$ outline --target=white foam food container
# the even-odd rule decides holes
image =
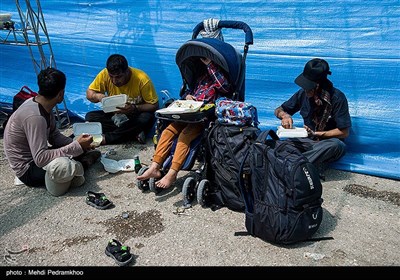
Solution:
[[[203,104],[203,102],[201,101],[187,100],[177,100],[172,103],[166,108],[160,109],[156,111],[157,113],[164,114],[170,114],[189,113],[196,112],[200,109]]]
[[[125,94],[121,94],[117,95],[105,97],[104,97],[101,102],[102,104],[102,108],[105,113],[113,112],[118,110],[120,110],[115,107],[124,107],[126,102],[127,102],[127,95]]]
[[[105,158],[107,157],[103,156],[102,155],[101,160],[105,170],[110,173],[116,173],[120,171],[134,171],[134,163],[135,165],[134,159],[112,160],[114,159]]]
[[[73,130],[74,136],[75,134],[74,141],[79,136],[83,134],[88,134],[93,136],[93,143],[91,143],[95,146],[100,146],[100,142],[101,143],[103,138],[102,133],[102,127],[100,122],[86,122],[84,123],[74,123],[73,126]]]
[[[277,135],[281,138],[295,138],[293,137],[303,138],[308,136],[308,134],[305,128],[301,127],[295,127],[288,129],[283,128],[282,126],[278,126],[277,133]]]

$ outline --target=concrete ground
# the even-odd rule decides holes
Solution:
[[[284,247],[273,245],[251,236],[234,236],[236,231],[245,231],[244,214],[231,211],[225,208],[215,211],[194,203],[192,207],[178,214],[183,202],[181,191],[183,181],[191,172],[180,172],[180,177],[174,187],[157,195],[151,192],[141,192],[136,185],[136,174],[132,172],[107,173],[100,161],[95,164],[86,172],[86,183],[81,187],[72,190],[62,197],[53,197],[44,190],[14,185],[14,175],[8,165],[3,148],[2,136],[0,142],[0,196],[2,200],[0,207],[0,267],[5,272],[27,274],[29,266],[38,269],[57,267],[68,269],[89,269],[92,273],[110,271],[103,268],[117,268],[116,262],[104,253],[108,240],[115,238],[130,247],[134,258],[128,269],[143,267],[176,267],[180,268],[217,267],[359,267],[400,267],[400,194],[399,181],[335,170],[328,170],[323,185],[323,222],[314,237],[330,236],[335,239],[316,242],[306,242]],[[149,139],[146,145],[135,144],[101,146],[102,153],[115,149],[114,159],[131,159],[138,153],[143,164],[149,165],[154,149]],[[115,206],[106,210],[97,210],[84,202],[88,190],[105,193]],[[129,217],[123,218],[123,213]]]

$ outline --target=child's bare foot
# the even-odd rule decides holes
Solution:
[[[176,181],[178,172],[174,170],[170,169],[166,175],[160,180],[155,183],[156,187],[166,189],[170,187]]]
[[[160,178],[162,175],[160,170],[158,164],[153,162],[149,168],[141,175],[136,178],[141,181],[146,180],[150,178]]]

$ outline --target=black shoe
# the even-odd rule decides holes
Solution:
[[[91,150],[78,157],[77,160],[82,163],[84,170],[87,170],[89,166],[93,165],[101,156],[101,152],[97,150]]]
[[[144,132],[143,131],[139,133],[136,138],[137,138],[137,141],[141,144],[145,144],[146,142],[146,136]]]
[[[326,163],[320,163],[320,165],[319,163],[317,167],[316,165],[317,172],[318,170],[319,177],[321,181],[326,181],[325,171],[327,170],[328,166]]]

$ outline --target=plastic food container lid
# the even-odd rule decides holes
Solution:
[[[74,139],[76,141],[77,137],[83,134],[89,134],[93,136],[93,145],[98,146],[100,145],[103,139],[102,134],[102,127],[100,122],[88,122],[84,123],[74,123],[73,126],[73,132],[75,136]]]
[[[84,134],[97,135],[102,134],[102,127],[100,122],[87,122],[85,123],[74,123],[73,126],[73,131],[75,136],[78,136]]]
[[[121,94],[119,95],[104,97],[101,102],[103,110],[105,113],[117,111],[118,109],[115,107],[123,107],[127,101],[127,95],[125,94]]]
[[[290,129],[286,129],[281,126],[279,126],[277,130],[277,135],[281,138],[290,138],[297,137],[299,138],[308,136],[308,134],[305,128],[299,127],[294,127]]]
[[[201,107],[204,103],[200,101],[188,100],[177,100],[172,103],[166,108],[163,108],[156,111],[156,113],[165,114],[169,114],[188,113],[197,112]]]

